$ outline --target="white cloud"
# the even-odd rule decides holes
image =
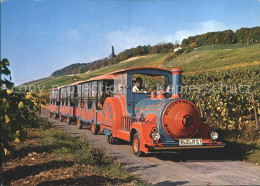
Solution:
[[[215,20],[211,20],[209,21],[201,22],[196,24],[193,27],[193,29],[179,30],[171,34],[161,35],[158,34],[150,30],[147,30],[143,28],[131,28],[127,30],[118,30],[110,32],[107,36],[108,40],[111,44],[112,45],[114,45],[117,51],[123,51],[123,50],[138,46],[139,45],[154,45],[160,42],[170,42],[175,43],[175,41],[182,41],[182,39],[195,35],[213,31],[219,31],[227,29],[227,27],[221,22]]]

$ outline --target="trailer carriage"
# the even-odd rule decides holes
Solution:
[[[53,115],[55,119],[56,119],[59,114],[60,104],[60,88],[54,88],[49,90],[50,92],[49,108],[49,117],[51,117]]]
[[[71,84],[59,87],[60,89],[60,107],[59,120],[62,121],[64,120],[62,119],[66,119],[67,123],[70,124],[72,120],[75,120],[77,113],[77,100],[78,94],[77,89],[77,85],[83,81],[77,81],[79,82],[71,83]]]
[[[77,98],[77,112],[76,116],[77,120],[77,125],[80,129],[84,126],[82,125],[87,125],[91,127],[91,130],[93,134],[97,134],[100,128],[101,120],[101,113],[104,102],[107,97],[109,97],[113,96],[113,90],[112,92],[114,82],[114,78],[113,75],[102,75],[104,76],[99,76],[77,84],[78,97]]]

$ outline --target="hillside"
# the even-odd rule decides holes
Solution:
[[[81,74],[75,75],[71,75],[47,78],[39,81],[35,81],[31,84],[41,86],[45,86],[45,90],[51,89],[53,84],[58,86],[68,84],[76,81],[83,80],[99,75],[111,72],[119,69],[131,67],[136,66],[154,66],[159,67],[159,66],[170,69],[174,67],[179,67],[184,70],[184,74],[197,73],[201,72],[210,71],[226,70],[241,67],[245,68],[251,66],[260,67],[260,44],[248,45],[244,45],[221,45],[203,46],[198,48],[187,54],[182,54],[173,59],[167,62],[166,59],[169,54],[155,54],[146,56],[133,60],[127,60],[123,62],[113,65],[92,71]]]
[[[112,45],[112,52],[110,56],[102,59],[87,63],[78,63],[72,64],[61,69],[54,71],[51,76],[55,77],[74,74],[81,74],[86,72],[95,70],[119,63],[124,60],[133,59],[133,57],[145,56],[155,54],[164,54],[171,53],[177,48],[181,46],[179,44],[165,43],[161,42],[153,46],[147,45],[134,47],[134,48],[127,49],[121,52],[116,56],[114,52],[114,48]],[[229,30],[220,31],[214,32],[209,32],[202,34],[188,37],[182,41],[182,49],[176,53],[178,54],[183,53],[188,53],[199,47],[203,46],[216,45],[217,47],[227,45],[231,45],[228,47],[234,48],[240,45],[246,44],[259,43],[260,39],[260,27],[253,27],[251,28],[241,28],[235,31]],[[204,49],[208,47],[204,47]]]
[[[177,66],[183,69],[185,73],[194,73],[211,71],[226,70],[235,68],[251,66],[260,65],[260,44],[245,45],[239,44],[241,45],[219,45],[203,46],[199,47],[191,52],[187,54],[181,55],[167,62],[163,66],[166,68],[172,68]]]

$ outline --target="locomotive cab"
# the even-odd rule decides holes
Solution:
[[[135,155],[140,156],[144,153],[150,151],[166,149],[206,148],[219,148],[224,146],[224,143],[216,141],[217,135],[214,131],[210,136],[210,129],[208,124],[201,122],[200,114],[196,105],[190,101],[180,97],[181,76],[182,70],[178,68],[171,71],[162,68],[148,67],[139,67],[120,70],[112,73],[114,77],[114,96],[106,99],[102,111],[101,131],[105,132],[107,140],[111,143],[117,139],[122,139],[131,142],[133,146],[133,151]]]

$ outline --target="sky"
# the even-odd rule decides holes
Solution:
[[[73,0],[56,1],[44,0],[1,0],[1,58],[7,58],[10,62],[10,69],[12,73],[12,81],[17,85],[33,80],[50,76],[54,71],[74,63],[86,63],[109,56],[111,52],[111,46],[114,46],[116,54],[126,49],[142,45],[154,45],[161,42],[170,42],[174,43],[190,36],[205,33],[211,31],[220,31],[228,29],[236,30],[242,27],[249,27],[260,26],[260,0],[188,0],[132,1],[128,0],[124,1],[114,0],[109,1]]]

